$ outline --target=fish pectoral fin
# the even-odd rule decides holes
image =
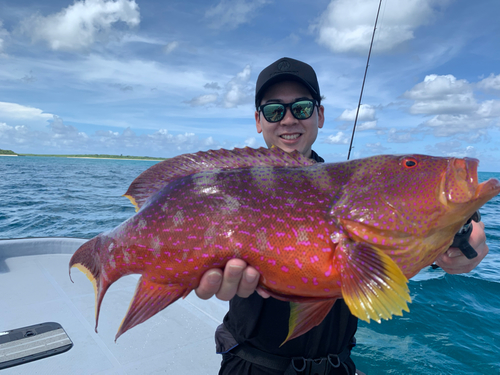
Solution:
[[[115,342],[124,332],[145,321],[156,314],[181,297],[185,297],[192,290],[177,284],[166,285],[154,282],[146,279],[142,276],[137,285],[134,297],[115,337]]]
[[[330,299],[326,300],[322,300],[317,302],[290,302],[289,332],[284,342],[280,346],[284,344],[288,341],[305,333],[321,323],[329,312],[336,301],[336,299]]]
[[[402,315],[402,311],[409,311],[407,303],[411,301],[407,284],[408,280],[394,261],[387,255],[380,250],[361,243],[356,243],[344,240],[335,255],[335,266],[341,277],[341,288],[343,297],[352,314],[361,319],[368,322],[372,319],[380,323],[381,319],[391,319],[393,315]]]

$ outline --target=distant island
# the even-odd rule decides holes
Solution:
[[[25,156],[48,157],[54,157],[77,158],[100,159],[113,159],[136,160],[150,160],[159,161],[164,160],[167,158],[162,158],[143,156],[116,155],[98,154],[73,154],[69,155],[49,154],[22,154],[16,153],[11,150],[4,150],[0,149],[0,156]]]
[[[17,156],[19,155],[10,150],[4,150],[0,149],[0,156]]]

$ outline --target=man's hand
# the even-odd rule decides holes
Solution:
[[[194,291],[200,299],[208,299],[215,295],[221,300],[228,301],[236,295],[245,298],[249,296],[256,290],[263,298],[268,298],[269,294],[257,287],[260,275],[254,267],[248,266],[246,262],[240,259],[230,259],[223,270],[215,268],[205,272],[201,279],[198,288]]]
[[[478,256],[472,259],[467,259],[458,248],[450,247],[447,252],[438,258],[435,263],[439,266],[446,272],[450,274],[454,274],[467,273],[473,270],[483,259],[488,254],[489,250],[486,244],[486,237],[484,229],[484,223],[482,222],[477,223],[472,220],[473,229],[469,239],[470,245],[475,249],[478,254]]]

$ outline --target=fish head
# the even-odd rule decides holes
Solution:
[[[347,171],[348,179],[337,202],[333,206],[331,214],[337,218],[341,231],[335,233],[332,237],[335,243],[335,236],[346,234],[352,239],[387,251],[394,258],[399,260],[407,258],[411,255],[410,263],[415,264],[414,270],[418,272],[416,263],[431,263],[451,245],[454,236],[473,214],[477,210],[488,201],[500,193],[500,181],[493,179],[479,184],[477,173],[478,160],[471,158],[450,158],[413,154],[411,155],[381,155],[349,162]]]

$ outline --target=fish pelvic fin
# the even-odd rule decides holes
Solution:
[[[315,161],[305,157],[297,151],[288,153],[276,147],[271,149],[263,148],[255,149],[246,147],[241,149],[237,148],[230,150],[225,149],[213,150],[191,154],[183,154],[156,164],[145,171],[134,180],[124,195],[133,203],[137,212],[148,199],[154,195],[164,187],[175,180],[200,172],[223,169],[229,169],[246,168],[260,166],[291,167],[297,167],[313,165]]]
[[[190,293],[191,289],[175,284],[164,284],[156,283],[141,276],[137,285],[135,293],[128,310],[121,324],[115,337],[115,341],[124,333],[135,326],[145,321],[170,305],[181,297],[185,297]]]
[[[71,278],[71,268],[75,267],[76,268],[83,272],[92,283],[94,288],[95,296],[95,317],[96,321],[95,330],[97,332],[98,321],[101,303],[106,292],[112,282],[102,277],[102,273],[100,251],[102,240],[100,235],[83,244],[73,255],[70,261],[69,266],[70,280]]]
[[[391,319],[393,315],[402,316],[402,310],[409,312],[407,303],[411,301],[407,284],[408,280],[398,266],[390,257],[380,250],[361,243],[355,243],[347,240],[342,242],[335,254],[334,264],[340,276],[342,295],[352,314],[368,323],[372,319],[380,323],[382,319]]]
[[[329,299],[327,300],[323,300],[316,302],[308,302],[302,303],[294,302],[290,302],[290,307],[289,330],[288,335],[285,340],[280,346],[284,345],[288,341],[300,336],[321,323],[329,312],[336,301],[336,299]]]

